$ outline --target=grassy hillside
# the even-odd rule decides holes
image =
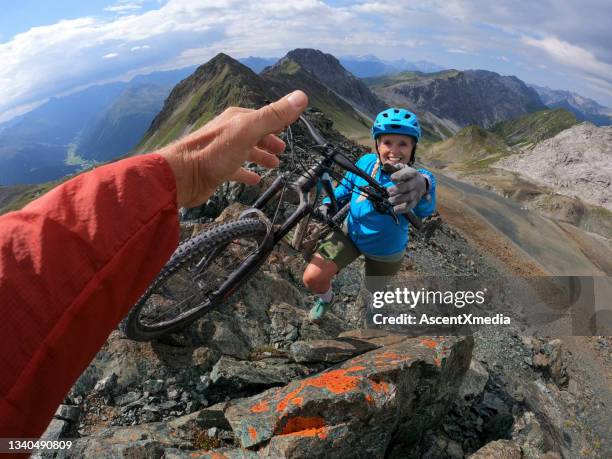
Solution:
[[[499,136],[474,125],[463,129],[454,136],[444,141],[433,144],[423,149],[420,154],[427,160],[444,167],[452,166],[454,168],[481,168],[489,165],[505,156],[514,153]]]
[[[41,196],[62,182],[60,181],[53,181],[40,184],[30,185],[0,186],[0,215],[23,208],[26,205],[33,200]]]
[[[569,128],[578,122],[575,115],[564,109],[555,109],[553,110],[545,110],[532,113],[513,119],[501,122],[494,126],[491,131],[501,137],[508,145],[522,147],[528,147],[532,146],[536,143],[554,136],[563,130]]]
[[[229,106],[240,106],[254,108],[259,108],[270,95],[262,80],[248,68],[224,54],[220,54],[197,69],[195,73],[175,87],[165,102],[162,110],[153,121],[149,129],[137,148],[137,152],[149,151],[167,144],[180,137],[199,128]]]

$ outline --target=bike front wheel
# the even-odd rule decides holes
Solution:
[[[131,310],[122,326],[124,333],[131,339],[141,341],[151,340],[184,327],[224,301],[256,271],[256,267],[249,270],[238,271],[249,258],[260,252],[267,232],[266,223],[254,218],[247,218],[216,225],[208,230],[182,243],[177,249],[154,281]],[[227,278],[238,275],[232,286],[227,285]],[[266,256],[260,254],[259,258],[262,263]]]

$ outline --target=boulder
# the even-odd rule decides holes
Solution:
[[[130,427],[113,427],[100,430],[94,435],[76,439],[68,453],[67,457],[76,458],[90,457],[99,459],[163,457],[163,451],[169,448],[192,449],[191,441],[186,440],[162,423],[157,422]]]
[[[459,389],[459,395],[462,401],[471,401],[477,398],[483,393],[489,378],[489,374],[485,368],[483,367],[481,363],[473,359],[470,363],[470,366]]]
[[[473,345],[473,337],[450,337],[446,338],[409,338],[394,345],[370,351],[314,376],[292,382],[285,387],[272,389],[252,397],[230,402],[225,415],[243,448],[258,449],[264,457],[383,457],[391,442],[413,444],[418,441],[426,430],[438,424],[453,402],[462,378],[469,366]]]
[[[283,385],[296,378],[306,375],[310,373],[310,369],[304,365],[296,364],[276,364],[272,363],[268,360],[256,361],[242,361],[229,357],[223,356],[215,365],[212,370],[210,376],[211,381],[214,386],[222,388],[224,392],[240,391],[248,388],[255,389],[260,389],[266,387]]]
[[[521,448],[514,441],[506,440],[497,440],[487,444],[473,454],[469,456],[469,459],[489,459],[493,458],[498,459],[521,459],[522,457]]]

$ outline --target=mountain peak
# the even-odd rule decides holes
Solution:
[[[165,101],[163,109],[153,121],[141,144],[139,150],[162,146],[183,135],[196,129],[230,106],[240,106],[252,108],[257,108],[263,105],[265,100],[270,99],[270,93],[261,79],[248,67],[224,53],[220,53],[196,69],[194,73],[176,86]]]
[[[294,73],[300,68],[308,72],[330,89],[359,110],[371,117],[373,117],[387,106],[371,92],[364,83],[347,70],[336,57],[316,49],[304,48],[299,48],[291,51],[274,66],[284,73]]]

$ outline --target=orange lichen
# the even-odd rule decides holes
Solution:
[[[277,405],[276,410],[278,412],[284,411],[287,407],[305,387],[324,388],[336,394],[340,394],[348,392],[356,388],[361,377],[357,376],[350,376],[348,373],[365,369],[363,366],[355,366],[345,369],[339,369],[326,372],[306,380],[300,383],[297,388],[287,394]]]
[[[327,428],[325,424],[325,420],[321,417],[295,417],[287,420],[287,422],[278,435],[293,435],[310,437],[317,436],[321,439],[327,438]]]
[[[365,400],[369,403],[373,403],[373,399],[371,395],[367,394],[365,397]]]
[[[227,455],[226,457],[224,454],[213,452],[211,452],[210,455],[211,459],[227,459]]]
[[[249,435],[252,440],[256,440],[257,436],[257,430],[253,427],[249,427],[248,430]]]
[[[392,352],[386,351],[376,355],[376,358],[395,359],[405,359],[405,356],[403,356],[394,352]]]
[[[382,392],[386,393],[389,391],[388,384],[384,382],[377,382],[373,381],[371,382],[372,388],[375,392]]]
[[[436,348],[438,344],[436,341],[428,339],[422,339],[420,343],[431,349],[435,349]]]
[[[303,400],[303,398],[301,397],[297,397],[292,400],[292,403],[297,406],[302,406]]]
[[[441,365],[441,361],[440,357],[434,357],[434,359],[433,359],[436,366],[440,367]]]
[[[269,411],[269,408],[268,401],[264,400],[260,402],[253,406],[252,406],[250,411],[254,413],[260,413]]]

